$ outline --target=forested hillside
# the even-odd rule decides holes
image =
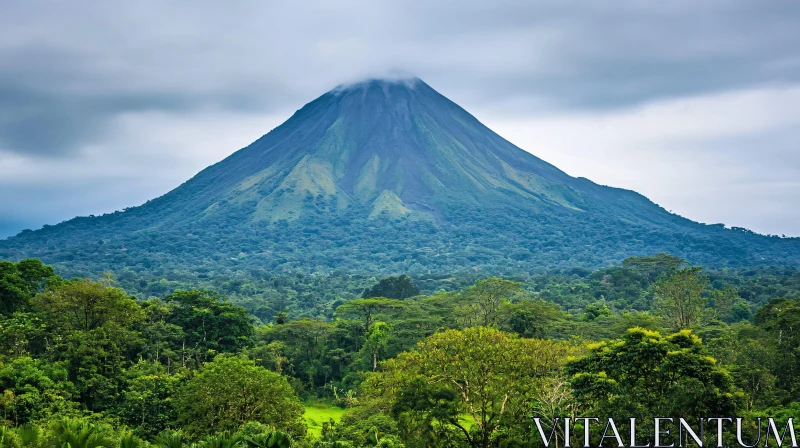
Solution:
[[[745,434],[755,440],[755,416],[796,417],[800,409],[800,274],[793,268],[711,271],[670,255],[627,258],[619,265],[595,271],[580,269],[514,278],[474,277],[416,279],[405,275],[380,279],[301,276],[274,279],[274,299],[248,294],[245,282],[230,299],[214,290],[185,289],[148,297],[134,297],[111,274],[90,279],[64,279],[39,260],[0,261],[0,416],[0,444],[4,447],[206,447],[528,447],[540,444],[531,418],[584,415],[620,418],[743,416],[752,422]],[[305,305],[302,296],[283,295],[290,289],[318,298]]]

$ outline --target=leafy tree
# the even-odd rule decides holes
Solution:
[[[91,331],[104,326],[108,327],[125,328],[143,319],[144,316],[140,307],[135,300],[120,289],[106,286],[102,284],[88,280],[67,281],[55,288],[36,296],[33,300],[34,309],[44,314],[57,332],[63,335],[73,331]]]
[[[172,307],[158,298],[140,302],[145,318],[134,327],[141,334],[142,342],[140,356],[144,359],[158,362],[164,364],[168,373],[174,371],[176,365],[181,366],[183,357],[181,352],[185,347],[185,333],[179,325],[170,323]]]
[[[166,430],[177,426],[177,413],[174,403],[174,397],[182,379],[180,375],[171,375],[167,373],[165,367],[160,364],[145,361],[141,361],[125,371],[127,385],[117,410],[122,422],[129,426],[136,429],[136,433],[149,439]]]
[[[40,315],[29,313],[17,312],[10,317],[0,316],[0,354],[14,357],[31,355],[43,352],[47,344],[47,340],[51,335],[48,331],[47,325]]]
[[[22,311],[27,306],[30,299],[44,288],[45,283],[49,281],[55,281],[57,278],[52,267],[45,265],[38,259],[25,259],[17,263],[0,260],[0,314],[10,315],[17,311]]]
[[[465,302],[462,312],[466,313],[468,325],[477,325],[491,327],[497,327],[503,322],[506,315],[506,306],[515,298],[521,298],[526,293],[521,283],[497,278],[490,278],[477,282],[463,293],[463,298]]]
[[[89,331],[80,331],[72,332],[56,349],[55,358],[65,362],[69,373],[69,379],[76,387],[79,399],[85,408],[91,411],[104,411],[113,406],[124,387],[124,381],[123,374],[126,363],[124,354],[126,344],[132,341],[124,341],[117,335],[112,334],[105,328],[99,328]]]
[[[374,314],[392,309],[400,309],[405,306],[404,302],[399,300],[391,299],[380,297],[375,298],[359,299],[351,300],[341,305],[336,309],[336,313],[341,316],[346,316],[359,315],[363,316],[364,322],[364,331],[368,333],[373,322],[373,318]]]
[[[131,359],[139,348],[141,340],[139,334],[130,327],[144,320],[144,314],[139,304],[122,290],[87,280],[75,280],[62,283],[33,298],[32,307],[44,318],[52,335],[47,348],[49,358],[64,362],[67,368],[69,380],[75,385],[80,402],[89,410],[98,411],[107,409],[114,404],[123,386],[122,374],[127,359]]]
[[[737,386],[745,392],[746,396],[745,408],[750,411],[786,401],[786,392],[777,386],[778,363],[781,359],[775,340],[770,333],[761,328],[753,326],[748,323],[739,323],[726,328],[720,335],[707,334],[705,338],[709,341],[709,347],[717,358],[729,369]]]
[[[250,421],[263,423],[299,436],[305,435],[305,423],[302,418],[304,409],[294,392],[285,378],[262,367],[257,366],[253,361],[240,357],[220,355],[214,361],[207,364],[181,388],[177,396],[176,403],[182,425],[189,434],[196,436],[209,432],[233,431]]]
[[[390,277],[380,280],[378,284],[364,290],[362,297],[365,298],[382,297],[400,300],[419,295],[421,290],[414,284],[412,279],[407,275],[402,275],[398,277]]]
[[[622,261],[622,266],[629,269],[633,270],[641,275],[649,282],[654,281],[662,275],[676,270],[687,263],[684,259],[671,255],[662,252],[656,255],[649,256],[631,257],[627,258]]]
[[[166,303],[170,304],[170,311],[167,322],[176,325],[182,329],[183,335],[181,350],[184,354],[184,365],[187,351],[201,361],[206,359],[210,354],[234,352],[251,344],[250,338],[253,330],[249,317],[245,309],[229,302],[218,294],[205,291],[191,290],[189,291],[177,291],[165,298]]]
[[[675,329],[685,329],[697,324],[701,321],[707,301],[702,295],[708,285],[708,278],[702,274],[702,267],[689,267],[680,270],[665,278],[654,285],[655,301],[655,308],[672,324]]]
[[[594,321],[602,317],[608,317],[612,315],[612,312],[609,308],[607,304],[602,302],[587,305],[581,318],[586,321]]]
[[[541,300],[524,299],[509,306],[509,318],[507,324],[508,329],[523,337],[534,337],[538,338],[555,337],[558,330],[563,325],[569,316],[557,305]]]
[[[659,316],[655,316],[648,312],[644,311],[624,311],[616,317],[611,325],[612,334],[611,338],[620,338],[626,335],[629,328],[641,328],[653,331],[665,331],[664,322]]]
[[[330,362],[328,358],[332,335],[335,331],[335,326],[327,322],[310,319],[301,319],[282,325],[276,325],[265,330],[264,335],[266,345],[259,345],[251,354],[258,354],[261,361],[278,371],[288,374],[303,381],[310,387],[325,385],[333,374],[335,369],[340,372],[341,367]]]
[[[392,413],[403,421],[422,421],[430,424],[435,421],[458,430],[469,445],[482,447],[497,446],[496,435],[507,426],[522,425],[524,434],[528,429],[529,406],[541,391],[546,378],[556,370],[567,353],[566,346],[551,341],[519,338],[514,335],[483,327],[475,327],[462,330],[450,330],[435,334],[420,344],[417,350],[404,353],[384,363],[384,372],[371,378],[368,383],[373,393],[388,394],[388,402],[396,404]],[[462,412],[469,415],[470,424],[461,420]]]
[[[377,370],[379,357],[385,352],[387,345],[391,329],[390,325],[384,322],[375,322],[371,327],[367,334],[363,349],[369,356],[371,366],[373,371]]]
[[[26,424],[36,420],[60,414],[67,413],[77,408],[76,404],[72,399],[76,392],[75,387],[68,380],[67,368],[60,364],[50,364],[44,361],[27,357],[20,357],[7,364],[0,364],[0,388],[3,392],[2,400],[0,406],[4,420],[17,426]]]
[[[631,416],[643,419],[658,417],[693,418],[736,415],[743,395],[736,390],[729,372],[718,364],[708,353],[698,337],[686,329],[664,338],[659,333],[638,328],[632,328],[621,341],[601,342],[589,346],[587,355],[568,364],[566,370],[569,376],[574,395],[586,415],[626,419]]]
[[[757,312],[755,316],[755,324],[769,333],[768,343],[775,347],[776,357],[775,374],[777,378],[777,385],[795,397],[800,396],[800,384],[796,381],[800,374],[800,301],[780,298],[771,301]]]

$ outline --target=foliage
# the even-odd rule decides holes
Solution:
[[[407,275],[402,275],[398,277],[390,277],[380,280],[378,284],[366,289],[362,295],[363,298],[382,297],[400,300],[415,296],[420,294],[420,289],[414,284],[412,279]]]
[[[692,415],[792,415],[798,403],[800,367],[800,273],[792,268],[701,270],[674,256],[661,255],[628,258],[620,265],[594,270],[571,268],[550,272],[486,278],[477,271],[450,275],[424,274],[381,282],[340,272],[322,275],[265,273],[269,288],[209,272],[208,280],[222,290],[237,290],[232,300],[210,290],[182,290],[143,299],[126,293],[131,277],[62,280],[37,260],[4,264],[0,291],[14,303],[0,317],[0,408],[5,428],[0,431],[0,447],[62,447],[62,442],[91,446],[100,443],[119,448],[213,446],[252,448],[264,446],[453,448],[465,446],[518,447],[532,445],[531,414],[551,422],[558,415],[637,416]],[[359,296],[369,284],[396,298]],[[391,293],[400,280],[401,290],[417,283],[423,292],[411,295]],[[164,271],[164,282],[185,283]],[[682,326],[693,330],[660,336]],[[323,409],[307,403],[327,403]]]
[[[183,379],[181,375],[171,375],[166,372],[166,368],[158,363],[141,360],[125,372],[127,386],[117,407],[117,412],[122,422],[136,429],[138,434],[146,438],[150,439],[168,429],[177,427],[178,414],[175,406],[174,397]]]
[[[736,389],[729,373],[710,356],[698,337],[687,329],[665,337],[656,332],[633,327],[621,340],[597,343],[589,346],[589,354],[572,362],[566,368],[577,401],[583,410],[583,415],[611,416],[622,421],[632,416],[644,419],[659,417],[669,417],[690,419],[736,415],[744,395]]]
[[[351,300],[340,306],[336,310],[339,315],[345,316],[354,314],[363,315],[365,332],[369,332],[371,326],[373,322],[373,317],[376,313],[392,309],[398,309],[403,307],[404,303],[398,300],[380,297],[375,298],[370,298]]]
[[[556,370],[567,354],[566,346],[551,341],[521,338],[485,327],[475,327],[462,330],[450,330],[431,336],[421,343],[416,351],[404,353],[385,363],[384,372],[371,378],[368,387],[384,396],[393,406],[391,412],[406,430],[436,431],[433,426],[443,424],[459,429],[469,445],[488,447],[502,429],[515,424],[525,427],[530,403],[542,390],[545,378]],[[470,416],[469,425],[461,421],[462,412]]]
[[[34,295],[42,290],[47,282],[54,282],[59,280],[54,273],[54,269],[50,266],[44,265],[39,259],[25,259],[16,263],[0,260],[0,314],[10,315],[17,311],[24,311],[29,301]]]
[[[36,296],[33,301],[33,308],[45,315],[51,323],[54,331],[60,334],[64,334],[74,331],[83,331],[88,332],[102,327],[111,328],[123,328],[129,326],[143,318],[142,312],[135,300],[120,289],[108,287],[102,284],[88,280],[77,280],[64,283],[57,288]]]
[[[34,359],[25,356],[17,358],[5,365],[0,364],[0,388],[3,394],[0,403],[0,407],[4,421],[15,426],[21,426],[49,416],[67,413],[77,406],[72,400],[76,392],[75,387],[67,378],[67,371],[62,364],[50,364],[38,359]]]
[[[303,408],[285,378],[258,366],[252,361],[240,357],[220,355],[214,361],[207,364],[182,387],[177,396],[177,407],[180,421],[188,434],[198,435],[212,431],[216,432],[237,430],[246,423],[252,421],[267,424],[300,436],[305,435],[305,426],[302,420]]]
[[[660,313],[672,324],[675,329],[685,329],[693,326],[700,322],[708,300],[702,294],[708,285],[708,279],[701,274],[702,267],[688,267],[673,273],[654,285],[655,304]]]
[[[245,310],[224,300],[219,294],[195,290],[189,291],[177,291],[165,298],[166,303],[172,304],[167,322],[183,329],[183,336],[182,347],[188,347],[200,359],[205,359],[209,353],[221,353],[232,352],[247,346],[250,342],[252,328]]]

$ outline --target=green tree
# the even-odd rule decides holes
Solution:
[[[233,352],[250,345],[253,328],[246,310],[240,306],[234,305],[218,294],[210,292],[197,290],[176,291],[164,299],[170,306],[170,312],[167,318],[167,323],[176,325],[183,330],[183,339],[180,350],[183,354],[183,363],[185,364],[187,356],[195,356],[199,363],[215,353],[224,353]]]
[[[402,275],[398,277],[390,277],[380,280],[379,283],[365,290],[362,295],[363,298],[383,297],[387,298],[400,300],[416,296],[420,294],[420,289],[414,284],[412,279],[407,275]]]
[[[54,357],[65,362],[69,373],[69,379],[76,387],[80,401],[86,409],[97,412],[106,410],[116,404],[118,398],[124,387],[124,381],[123,374],[126,363],[125,355],[126,346],[130,341],[125,340],[117,334],[112,334],[105,328],[99,328],[89,331],[79,331],[73,332],[60,344],[56,347]]]
[[[177,413],[174,402],[175,395],[183,376],[169,374],[162,364],[144,361],[139,361],[124,373],[127,385],[117,409],[117,413],[125,424],[132,428],[136,428],[136,433],[150,439],[165,430],[177,427]]]
[[[766,343],[774,347],[777,355],[775,367],[775,374],[777,378],[777,385],[794,397],[800,396],[800,385],[797,380],[800,375],[800,300],[793,300],[781,298],[772,300],[757,312],[754,319],[757,326],[767,331],[768,338],[762,339],[762,344]]]
[[[76,391],[74,385],[68,381],[67,369],[61,364],[51,364],[44,361],[27,357],[20,357],[7,364],[0,363],[0,388],[3,392],[3,399],[0,406],[4,420],[16,426],[22,425],[51,416],[69,412],[77,408],[76,403],[71,401]]]
[[[76,386],[80,401],[88,410],[103,411],[114,405],[123,385],[122,374],[126,360],[133,359],[140,348],[141,340],[139,333],[132,328],[144,319],[144,313],[137,302],[120,289],[87,280],[66,281],[32,299],[32,308],[43,316],[51,333],[47,350],[48,357],[53,360],[64,361],[69,373],[69,380]]]
[[[65,282],[59,286],[35,297],[32,302],[35,310],[44,314],[55,331],[63,335],[67,334],[73,331],[90,331],[102,327],[125,328],[143,319],[144,315],[140,307],[135,300],[120,289],[106,286],[100,283],[86,279]]]
[[[44,288],[46,282],[57,279],[51,266],[44,265],[39,259],[25,259],[17,263],[0,260],[0,313],[9,316],[17,311],[23,311],[27,306],[30,299]]]
[[[167,373],[173,372],[176,366],[181,366],[185,337],[183,329],[178,325],[170,323],[172,307],[159,299],[152,299],[140,302],[145,316],[144,320],[135,326],[142,338],[142,346],[139,354],[143,359],[160,362],[166,367]]]
[[[207,364],[179,390],[176,402],[179,418],[183,427],[190,435],[197,436],[210,432],[235,431],[249,421],[264,423],[297,436],[305,435],[306,428],[303,418],[304,408],[285,378],[262,367],[257,366],[253,361],[239,357],[220,355],[214,361]]]
[[[403,301],[381,297],[374,298],[358,299],[348,301],[341,305],[336,309],[336,313],[341,316],[348,316],[359,315],[363,317],[364,323],[364,331],[368,333],[373,322],[373,316],[377,313],[393,309],[402,309],[405,305]]]
[[[714,290],[712,294],[713,303],[713,307],[716,314],[717,318],[724,322],[731,323],[735,321],[738,316],[734,316],[734,307],[742,300],[739,296],[736,288],[727,284],[722,289]]]
[[[686,419],[706,417],[736,415],[743,395],[735,389],[731,375],[710,356],[698,337],[687,330],[664,337],[658,333],[634,327],[619,341],[601,342],[589,346],[587,355],[568,364],[566,370],[569,376],[574,395],[586,415],[626,419],[631,416],[643,419],[658,417],[682,417]]]
[[[465,303],[461,311],[466,317],[466,324],[490,327],[497,327],[504,322],[507,316],[507,307],[513,299],[525,297],[525,291],[521,283],[497,278],[488,278],[477,282],[461,294]]]
[[[375,322],[371,327],[367,334],[363,349],[368,355],[370,362],[373,371],[377,370],[379,358],[385,353],[387,347],[391,325],[384,322]]]
[[[678,271],[656,283],[654,287],[655,301],[654,306],[676,330],[689,328],[699,323],[704,314],[707,299],[701,295],[708,286],[708,278],[702,274],[702,267],[688,267]]]
[[[367,384],[368,391],[385,395],[386,402],[395,404],[393,414],[408,428],[419,428],[419,421],[428,426],[429,431],[437,431],[431,425],[434,421],[459,431],[470,446],[485,447],[495,446],[499,443],[498,434],[515,426],[521,426],[520,434],[530,434],[529,417],[531,404],[543,390],[545,379],[556,371],[567,354],[566,346],[552,341],[520,338],[511,334],[484,327],[474,327],[461,330],[450,330],[432,335],[420,344],[417,350],[403,353],[394,359],[383,362],[384,372],[371,377]],[[469,423],[461,420],[464,413],[469,414]]]
[[[10,317],[0,315],[0,355],[6,355],[14,357],[20,356],[37,354],[43,352],[47,344],[47,340],[52,337],[48,330],[45,322],[40,315],[33,313],[16,312]]]
[[[265,364],[303,381],[310,387],[319,386],[324,386],[329,380],[334,368],[327,358],[329,353],[331,337],[336,328],[331,323],[310,319],[300,319],[281,325],[276,325],[266,328],[263,335],[265,339],[266,346],[262,345],[256,346],[257,350],[249,353],[261,354],[260,358]]]
[[[671,255],[662,252],[656,255],[649,256],[631,257],[624,259],[622,262],[623,267],[633,270],[643,276],[648,283],[653,282],[662,275],[676,270],[687,263],[684,259]]]
[[[509,306],[509,318],[507,324],[508,329],[516,333],[522,337],[534,337],[539,338],[554,337],[559,330],[568,318],[568,314],[561,310],[559,306],[555,304],[541,300],[524,299]]]

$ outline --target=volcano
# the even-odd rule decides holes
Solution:
[[[173,270],[195,279],[219,271],[230,273],[255,269],[318,272],[341,270],[371,273],[437,273],[468,269],[492,273],[529,272],[557,266],[601,266],[630,256],[666,252],[712,266],[748,266],[766,263],[796,265],[800,260],[800,239],[769,237],[738,228],[700,224],[668,212],[636,192],[599,185],[583,178],[575,178],[505,140],[419,79],[399,80],[371,80],[335,88],[301,108],[282,125],[163,196],[136,207],[97,217],[82,217],[35,231],[26,231],[0,243],[0,258],[39,257],[70,273],[93,274],[105,271],[147,272]]]
[[[560,207],[576,210],[588,209],[595,200],[621,205],[629,201],[657,212],[656,207],[640,195],[623,190],[600,187],[584,179],[573,178],[551,165],[520,149],[493,132],[464,110],[418,79],[396,81],[373,80],[334,89],[303,107],[281,126],[219,163],[210,167],[148,207],[162,207],[170,212],[164,221],[193,220],[215,214],[244,213],[250,222],[295,220],[310,212],[324,211],[341,213],[350,208],[366,211],[369,217],[378,217],[449,220],[445,209],[460,204],[475,206],[499,203],[533,209]]]

